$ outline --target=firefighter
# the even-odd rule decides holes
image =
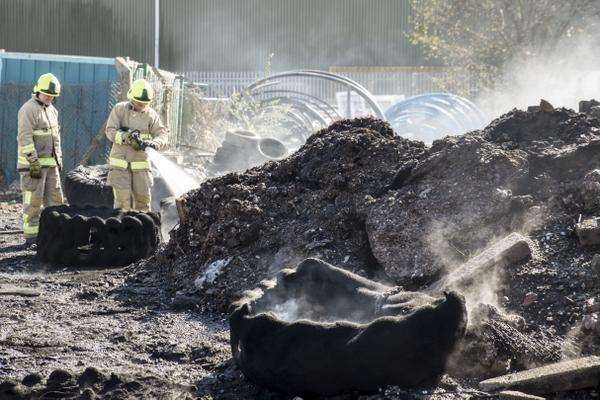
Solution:
[[[127,95],[129,100],[116,104],[109,116],[106,127],[106,135],[113,144],[109,158],[109,172],[107,183],[113,188],[115,208],[132,209],[143,211],[149,211],[151,202],[151,189],[153,182],[148,156],[145,149],[150,147],[158,151],[167,145],[167,131],[159,116],[149,105],[154,96],[154,91],[148,82],[143,79],[138,79],[131,85]]]
[[[41,207],[46,206],[59,205],[64,203],[59,172],[62,168],[62,156],[58,112],[52,104],[55,97],[60,96],[61,86],[57,78],[51,73],[47,73],[40,76],[33,90],[32,98],[21,107],[18,113],[18,146],[17,169],[20,174],[20,182],[23,195],[23,228],[26,246],[30,246],[36,243]]]

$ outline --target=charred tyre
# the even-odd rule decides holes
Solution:
[[[95,165],[91,166],[79,166],[67,173],[65,179],[65,194],[70,205],[83,206],[112,207],[114,202],[112,188],[106,184],[107,177],[109,169],[107,165]]]
[[[207,164],[207,171],[210,176],[218,176],[226,173],[242,171],[262,164],[271,160],[280,160],[284,158],[288,155],[288,149],[282,142],[274,138],[262,138],[258,136],[253,132],[244,130],[227,131],[222,146],[218,148],[212,161]]]
[[[126,211],[104,207],[81,207],[62,205],[45,208],[41,215],[39,232],[37,242],[37,255],[41,261],[64,266],[95,267],[124,266],[153,254],[160,242],[160,218],[158,214],[150,212]]]
[[[233,359],[248,379],[259,385],[292,395],[334,395],[354,392],[376,392],[378,388],[393,385],[404,387],[419,387],[435,384],[444,372],[448,357],[464,334],[467,320],[465,304],[461,295],[451,292],[438,300],[422,293],[402,291],[398,288],[382,285],[315,259],[306,259],[294,270],[283,270],[274,283],[266,283],[267,290],[250,292],[237,305],[230,317],[230,339]]]

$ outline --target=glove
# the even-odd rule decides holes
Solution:
[[[141,150],[141,143],[133,139],[126,143],[130,146],[130,147],[137,151],[140,150]]]
[[[121,135],[121,142],[126,144],[130,139],[131,137],[131,133],[127,130],[122,130],[120,131]]]
[[[123,134],[122,137],[123,142],[131,147],[136,151],[141,149],[141,146],[142,142],[139,138],[139,134],[140,134],[139,130],[136,130],[130,131],[129,130]]]
[[[34,179],[40,179],[42,176],[42,168],[40,163],[37,159],[31,162],[30,163],[30,167],[29,169],[30,177]]]
[[[147,141],[143,141],[141,145],[142,150],[144,150],[147,148],[151,148],[155,150],[159,149],[158,148],[158,144],[156,142],[149,140]]]

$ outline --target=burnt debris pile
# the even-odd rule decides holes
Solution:
[[[282,160],[210,180],[181,198],[181,225],[172,233],[170,243],[150,261],[173,300],[194,298],[185,304],[223,313],[234,307],[231,323],[234,360],[250,380],[275,389],[273,381],[311,393],[335,393],[339,388],[312,388],[307,384],[261,376],[253,358],[264,364],[260,353],[243,353],[259,347],[244,333],[246,328],[259,320],[268,326],[289,327],[306,320],[309,329],[334,326],[345,319],[366,327],[386,315],[407,321],[417,308],[435,303],[449,287],[464,295],[470,322],[456,352],[441,364],[456,378],[487,378],[514,370],[531,368],[577,355],[596,354],[599,348],[599,272],[600,219],[590,219],[600,213],[600,121],[593,112],[579,113],[543,102],[539,106],[508,112],[482,130],[438,140],[430,146],[396,136],[387,123],[370,117],[339,121],[311,136],[299,150]],[[289,282],[297,273],[285,272],[309,258],[318,258],[344,272],[369,279],[377,288],[351,289],[354,314],[340,302],[336,291],[349,287],[335,280],[319,278],[319,285],[307,278],[299,291]],[[382,287],[399,287],[398,298],[411,293],[410,306],[388,304],[382,309],[377,292]],[[286,343],[281,337],[273,337],[273,343]],[[268,328],[265,335],[283,331]]]
[[[309,256],[317,256],[349,270],[372,274],[380,272],[378,264],[372,255],[365,227],[367,208],[392,187],[399,166],[409,163],[423,156],[425,148],[424,144],[396,137],[387,123],[375,119],[365,118],[338,122],[312,136],[300,150],[282,161],[269,163],[241,174],[230,174],[205,182],[199,189],[185,195],[186,220],[174,234],[168,249],[159,256],[160,264],[168,264],[167,279],[174,289],[181,289],[194,274],[201,277],[215,261],[226,260],[227,264],[208,288],[212,304],[223,310],[245,290],[255,287],[260,281],[283,267],[290,265]]]
[[[483,130],[436,141],[429,149],[421,143],[396,137],[387,123],[369,118],[339,121],[312,136],[301,149],[282,161],[268,163],[260,167],[210,180],[185,196],[186,220],[173,235],[169,245],[157,260],[165,267],[164,276],[172,290],[191,289],[193,279],[202,276],[214,262],[222,260],[223,269],[210,271],[211,285],[204,284],[200,294],[222,311],[244,291],[283,268],[307,257],[317,257],[350,271],[407,284],[431,282],[446,270],[462,263],[494,239],[514,231],[533,232],[550,218],[579,213],[583,200],[579,189],[584,176],[600,162],[600,121],[566,109],[547,111],[535,109],[531,111],[514,110],[500,117]]]

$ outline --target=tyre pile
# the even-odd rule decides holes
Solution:
[[[82,207],[63,205],[45,208],[41,215],[39,232],[37,242],[37,254],[41,261],[63,266],[90,267],[101,267],[124,266],[153,254],[159,245],[161,236],[160,229],[160,218],[158,214],[151,212],[125,211],[103,207]]]

